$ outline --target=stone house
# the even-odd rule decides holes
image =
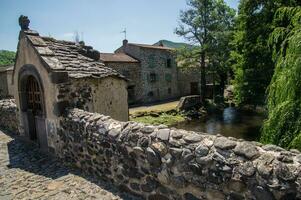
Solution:
[[[126,78],[128,79],[128,88],[127,86],[128,94],[128,100],[129,104],[133,104],[133,103],[141,101],[142,88],[140,82],[141,77],[140,68],[140,62],[134,58],[127,55],[128,54],[120,53],[100,53],[100,61],[103,63],[108,67],[112,68],[116,70],[120,73]]]
[[[7,67],[3,67],[3,69],[0,68],[0,99],[8,98],[13,97],[13,89],[11,85],[12,80],[13,66],[9,66]]]
[[[115,54],[112,54],[111,59],[115,56],[123,54],[131,57],[131,58],[139,61],[139,68],[134,68],[140,71],[132,71],[131,68],[124,66],[124,68],[128,68],[127,73],[137,75],[131,75],[134,77],[139,78],[139,80],[131,80],[136,83],[134,90],[135,97],[136,103],[147,103],[177,98],[183,93],[179,90],[178,73],[177,65],[175,59],[174,49],[166,47],[142,44],[129,43],[125,39],[122,46],[115,51]],[[116,59],[112,59],[116,62],[106,62],[106,64],[112,66],[118,62],[118,65],[122,66],[123,64]],[[117,69],[116,66],[112,68]]]
[[[58,119],[64,112],[66,107],[73,107],[82,109],[87,111],[100,113],[122,121],[128,121],[127,83],[125,78],[121,74],[99,62],[99,52],[94,50],[90,47],[67,41],[57,40],[53,38],[40,36],[38,32],[28,29],[29,21],[27,17],[22,16],[18,19],[21,27],[16,58],[16,62],[14,67],[12,84],[14,89],[14,95],[19,112],[19,120],[20,134],[33,141],[36,141],[44,151],[48,151],[58,142],[56,130],[59,126]]]

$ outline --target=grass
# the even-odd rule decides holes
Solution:
[[[178,123],[185,121],[185,119],[182,115],[178,114],[170,113],[172,114],[166,113],[162,113],[157,116],[146,115],[137,117],[131,117],[130,120],[133,121],[139,122],[147,124],[158,125],[163,124],[169,126],[171,126]]]

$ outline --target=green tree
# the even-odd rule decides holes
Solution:
[[[273,57],[276,63],[275,73],[274,73],[268,92],[268,108],[269,114],[267,119],[264,124],[261,141],[265,143],[273,143],[288,148],[296,148],[301,150],[301,68],[301,61],[300,56],[301,52],[301,3],[299,3],[300,6],[290,7],[283,7],[278,10],[275,15],[274,22],[275,27],[273,32],[270,37],[269,43],[273,48]]]
[[[13,65],[15,61],[15,52],[4,50],[0,50],[0,67],[6,66],[9,65]]]
[[[272,59],[272,52],[268,45],[268,39],[273,30],[273,26],[272,22],[275,13],[278,8],[284,5],[293,5],[296,0],[241,0],[239,6],[238,16],[236,21],[235,36],[232,43],[234,49],[231,53],[231,60],[233,64],[234,77],[235,95],[237,104],[263,105],[265,102],[266,94],[266,90],[271,80],[274,70],[274,63]]]
[[[201,96],[204,101],[206,89],[206,59],[210,60],[209,56],[215,49],[217,45],[218,41],[218,35],[224,32],[232,24],[235,13],[235,10],[226,5],[223,0],[188,0],[187,5],[188,3],[189,8],[185,11],[181,11],[180,18],[180,23],[178,28],[176,28],[175,33],[200,47],[198,52],[195,48],[193,51],[192,60],[198,55],[200,62],[201,84]]]

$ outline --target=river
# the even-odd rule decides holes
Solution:
[[[174,125],[172,126],[177,128],[186,130],[191,131],[203,132],[211,134],[220,134],[229,137],[241,138],[249,141],[254,140],[258,140],[260,136],[260,130],[263,122],[265,118],[264,114],[260,113],[253,113],[239,110],[233,107],[229,107],[224,109],[224,111],[218,114],[210,114],[206,120],[196,120],[188,121]]]

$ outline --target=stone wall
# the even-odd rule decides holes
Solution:
[[[68,111],[65,117],[60,119],[60,127],[58,131],[59,139],[56,145],[56,154],[68,162],[74,163],[80,168],[97,176],[106,178],[128,191],[142,196],[149,200],[182,199],[188,200],[207,199],[296,199],[301,198],[301,154],[296,150],[288,151],[274,145],[265,145],[255,142],[248,142],[238,139],[192,132],[174,129],[169,129],[165,126],[148,126],[134,122],[120,122],[99,114],[86,112],[78,109],[73,109]]]
[[[4,100],[0,100],[0,128],[3,129],[4,129],[13,133],[18,133],[18,128],[17,111],[17,107],[15,103],[15,100],[11,99],[6,99]]]

